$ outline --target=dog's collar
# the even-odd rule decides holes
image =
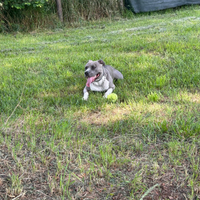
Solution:
[[[99,91],[99,92],[103,91],[108,90],[109,86],[109,82],[104,75],[101,80],[97,82],[95,81],[90,84],[90,90],[93,91]]]
[[[97,82],[101,81],[104,76],[105,76],[105,71],[103,69],[103,74],[101,78],[101,79],[100,79],[96,81],[95,79],[95,82]]]
[[[97,82],[101,81],[104,76],[104,75],[100,78],[102,79],[96,80],[93,82]]]

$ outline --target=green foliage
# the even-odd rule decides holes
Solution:
[[[0,4],[1,13],[0,14],[0,32],[14,32],[16,31],[21,32],[30,31],[34,29],[40,28],[44,28],[47,24],[49,28],[53,26],[51,24],[56,25],[58,21],[56,17],[56,12],[53,8],[55,3],[51,2],[48,0],[34,0],[30,1],[26,0],[20,1],[22,0],[6,0],[2,5]]]
[[[10,7],[13,8],[19,9],[23,9],[27,6],[32,6],[34,8],[39,7],[43,7],[44,5],[48,0],[30,0],[32,1],[28,0],[4,0],[3,6],[5,10],[8,10]]]
[[[106,17],[110,17],[115,16],[120,14],[121,15],[123,11],[123,4],[121,0],[100,0],[102,1],[96,0],[92,0],[94,1],[88,0],[69,0],[65,1],[62,1],[62,3],[64,19],[71,23],[72,22],[80,22],[84,20],[92,20],[101,18]]]
[[[0,4],[1,13],[0,14],[0,32],[25,31],[31,31],[35,29],[42,28],[59,28],[64,25],[60,23],[57,14],[57,8],[55,0],[5,0],[3,4]],[[62,1],[62,6],[64,22],[65,25],[82,25],[86,23],[86,20],[95,20],[106,17],[109,18],[115,16],[121,16],[124,9],[123,4],[121,0],[105,0],[101,1],[97,0],[92,1],[88,0],[68,0],[66,1]]]

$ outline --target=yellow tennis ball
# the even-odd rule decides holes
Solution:
[[[107,100],[114,103],[115,102],[119,99],[118,98],[117,94],[113,93],[112,93],[107,96]]]

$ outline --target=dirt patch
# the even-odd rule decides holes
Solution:
[[[114,122],[119,120],[126,119],[129,115],[131,112],[131,107],[121,107],[105,106],[107,107],[103,110],[95,110],[87,112],[82,115],[83,114],[77,113],[77,114],[80,118],[80,122],[86,123],[88,124],[101,125],[105,125],[111,122]]]

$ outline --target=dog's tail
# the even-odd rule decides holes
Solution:
[[[115,69],[113,72],[113,75],[115,79],[123,79],[123,77],[122,73]]]

